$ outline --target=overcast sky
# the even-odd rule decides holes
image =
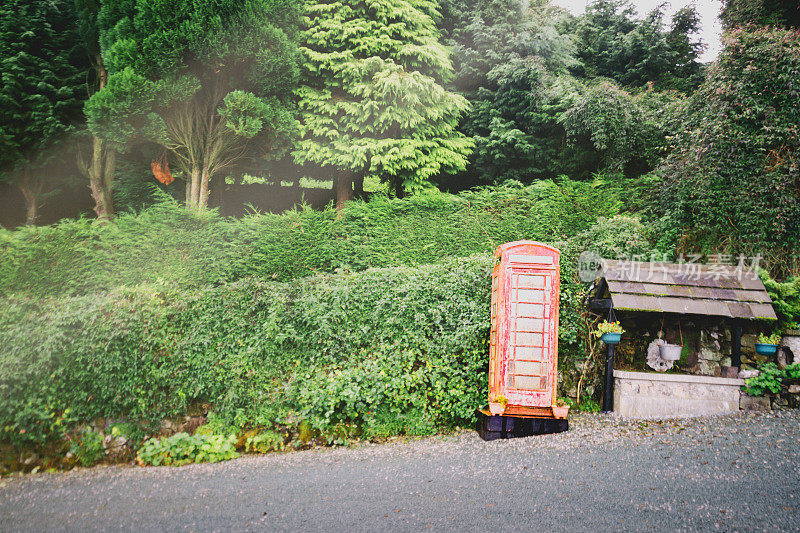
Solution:
[[[694,3],[701,18],[701,31],[699,36],[702,42],[707,46],[701,60],[707,62],[715,60],[721,47],[720,36],[722,31],[721,24],[718,17],[722,4],[721,0],[673,0],[668,3],[667,16],[671,16],[675,11]],[[590,0],[552,0],[553,4],[566,8],[574,14],[580,14],[584,12],[585,7]],[[640,0],[633,2],[641,17],[663,2],[663,0]]]

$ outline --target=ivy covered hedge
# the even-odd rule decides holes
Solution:
[[[490,256],[477,256],[418,268],[373,269],[357,274],[322,275],[284,283],[250,279],[185,294],[163,284],[116,290],[103,295],[36,301],[20,297],[5,300],[0,318],[0,427],[3,441],[38,443],[57,438],[78,423],[106,417],[159,422],[162,418],[183,415],[194,402],[210,403],[217,414],[243,417],[254,423],[307,420],[320,429],[343,422],[358,424],[367,432],[429,432],[440,426],[467,422],[482,399],[486,378]]]
[[[348,203],[343,211],[300,209],[281,214],[257,214],[240,220],[221,217],[212,212],[202,216],[193,215],[169,200],[137,214],[120,215],[113,224],[102,225],[87,219],[65,221],[55,226],[0,231],[0,295],[22,293],[34,296],[75,295],[162,280],[184,288],[201,287],[256,276],[282,281],[340,269],[361,270],[370,267],[410,265],[432,263],[448,257],[490,252],[501,243],[522,239],[552,242],[569,238],[591,227],[599,217],[616,215],[620,209],[619,194],[595,184],[563,180],[558,182],[544,181],[525,187],[513,184],[454,195],[430,191],[405,199],[392,199],[382,196]]]
[[[19,445],[57,440],[80,425],[101,417],[159,423],[163,418],[184,415],[196,404],[207,404],[218,417],[243,425],[292,426],[302,422],[323,430],[348,424],[370,435],[432,432],[438,428],[467,424],[486,397],[491,251],[498,244],[519,239],[539,239],[562,249],[560,356],[562,390],[571,389],[578,368],[585,368],[587,318],[581,313],[586,287],[577,279],[576,260],[588,248],[606,256],[651,252],[644,226],[634,218],[613,215],[620,207],[613,192],[588,184],[543,182],[526,188],[511,186],[459,195],[423,194],[408,200],[377,199],[351,203],[344,212],[300,210],[281,215],[256,215],[244,220],[192,216],[167,204],[101,227],[82,220],[48,228],[2,233],[4,249],[13,259],[0,267],[4,295],[0,304],[0,440]]]
[[[17,294],[0,302],[0,441],[30,445],[60,438],[81,423],[101,418],[139,420],[156,425],[161,419],[186,414],[194,404],[208,404],[219,416],[252,425],[292,425],[304,420],[320,430],[343,424],[358,426],[366,435],[418,434],[472,422],[475,408],[485,401],[487,381],[491,254],[481,254],[415,267],[372,268],[358,273],[323,274],[282,282],[249,277],[229,284],[190,290],[168,283],[146,284],[93,295],[41,299]],[[592,242],[601,254],[647,251],[642,225],[632,218],[606,219],[571,239],[555,243],[563,250],[560,355],[564,380],[586,358],[582,342],[587,331],[580,312],[586,288],[578,281],[575,268],[577,255]]]

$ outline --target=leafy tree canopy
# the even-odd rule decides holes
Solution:
[[[800,247],[800,165],[800,100],[797,96],[797,73],[800,69],[800,35],[796,32],[770,28],[758,29],[737,29],[727,33],[722,53],[701,89],[695,94],[684,118],[685,128],[674,141],[678,148],[666,161],[661,170],[663,177],[652,205],[652,215],[658,223],[675,229],[664,233],[670,244],[703,249],[730,250],[737,253],[769,253],[771,262],[789,270],[798,268],[796,252]]]
[[[555,118],[577,90],[577,85],[562,75],[576,64],[571,36],[559,34],[555,25],[555,13],[546,1],[541,0],[529,5],[519,0],[449,0],[444,3],[445,12],[454,20],[443,26],[447,35],[446,43],[452,47],[456,73],[450,85],[472,102],[472,111],[461,121],[460,130],[476,140],[476,147],[471,166],[462,178],[467,183],[491,183],[511,179],[524,181],[556,175],[563,166],[556,162],[562,157],[563,133]]]
[[[800,28],[800,3],[795,0],[724,0],[724,5],[721,16],[724,25],[728,30],[738,26],[755,25],[766,25]]]
[[[72,1],[38,1],[9,0],[0,7],[0,107],[3,111],[0,123],[0,164],[6,172],[15,167],[27,166],[47,148],[82,121],[81,108],[85,94],[83,79],[86,63],[76,31]]]
[[[684,100],[675,91],[665,92],[648,91],[632,94],[607,81],[603,81],[596,84],[577,100],[574,105],[559,118],[571,143],[586,143],[600,155],[602,168],[614,171],[633,171],[635,175],[652,170],[667,150],[667,139],[678,132],[681,125],[680,114]]]
[[[36,221],[39,202],[45,190],[53,188],[52,169],[45,173],[42,166],[62,148],[64,136],[75,129],[83,121],[80,111],[85,95],[84,78],[88,63],[78,35],[73,2],[66,0],[9,0],[0,5],[0,107],[2,114],[0,120],[0,180],[15,182],[25,198],[27,224],[32,225]]]
[[[98,15],[100,41],[104,60],[111,74],[107,87],[93,96],[86,108],[92,132],[114,142],[119,149],[138,141],[153,141],[168,149],[187,180],[187,206],[205,207],[211,177],[230,169],[247,155],[255,157],[278,153],[287,147],[296,129],[290,96],[298,75],[295,20],[298,13],[294,3],[277,0],[212,0],[201,2],[147,1],[118,0],[104,3]]]
[[[580,76],[613,78],[624,85],[632,87],[641,87],[651,84],[660,89],[675,89],[688,92],[694,90],[703,80],[702,68],[698,60],[703,46],[694,37],[700,29],[700,20],[693,6],[678,11],[673,17],[671,27],[665,28],[663,5],[650,12],[642,19],[636,19],[634,5],[628,0],[597,0],[587,6],[585,13],[566,26],[567,30],[574,33],[577,39],[577,55],[582,65],[574,70]]]

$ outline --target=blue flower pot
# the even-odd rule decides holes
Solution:
[[[621,333],[606,333],[601,336],[601,340],[606,344],[611,345],[618,344],[621,339]]]
[[[777,351],[778,345],[774,344],[769,344],[755,343],[755,349],[758,354],[770,356],[771,355],[775,355]]]

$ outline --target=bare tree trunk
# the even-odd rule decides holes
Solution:
[[[103,221],[107,221],[113,218],[114,213],[111,192],[116,163],[116,153],[106,145],[102,139],[94,136],[93,143],[92,161],[88,170],[89,176],[91,193],[95,203],[94,210],[99,220]]]
[[[342,173],[338,173],[335,178],[336,200],[336,207],[337,211],[342,210],[347,202],[351,200],[353,196],[352,183],[352,179],[348,174]]]
[[[99,83],[99,89],[102,90],[106,86],[108,79],[108,74],[101,54],[97,53],[94,58],[95,62],[95,68],[97,72]]]
[[[353,180],[354,197],[358,199],[364,199],[364,191],[363,187],[364,183],[364,175],[359,175]]]
[[[200,183],[201,181],[200,170],[198,166],[193,166],[191,172],[191,200],[189,206],[190,210],[197,210],[199,207]]]
[[[92,147],[92,160],[88,170],[91,194],[95,203],[94,211],[100,221],[109,221],[114,215],[113,203],[111,194],[116,166],[116,152],[112,149],[101,139],[94,135]],[[95,58],[95,69],[97,73],[99,82],[99,89],[102,90],[107,84],[108,76],[101,55],[97,54]]]
[[[104,170],[104,180],[105,190],[107,197],[109,207],[110,205],[111,214],[113,215],[112,195],[114,178],[115,178],[116,166],[116,151],[106,146],[106,154]]]
[[[38,200],[42,187],[42,183],[34,183],[29,169],[24,170],[23,178],[18,182],[18,186],[24,197],[26,209],[26,226],[35,226],[38,215]]]
[[[186,179],[185,196],[185,201],[186,209],[189,210],[191,209],[191,204],[192,198],[191,194],[192,182],[191,176]]]
[[[210,176],[208,167],[204,167],[202,171],[200,189],[198,201],[198,212],[206,209],[208,204]]]

